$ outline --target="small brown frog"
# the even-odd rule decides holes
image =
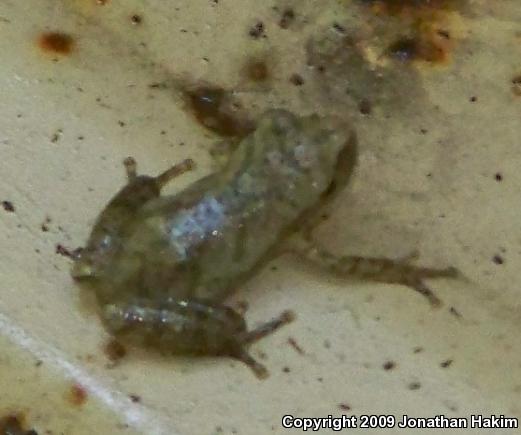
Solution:
[[[260,378],[268,375],[265,367],[253,359],[247,351],[249,345],[292,320],[293,315],[289,310],[253,330],[247,330],[244,318],[238,312],[223,304],[230,293],[276,255],[296,249],[309,260],[324,265],[333,272],[378,281],[403,283],[425,294],[434,305],[440,301],[423,283],[422,278],[457,275],[454,268],[440,270],[414,267],[404,262],[375,258],[347,257],[337,258],[316,247],[306,238],[294,244],[294,232],[311,228],[322,205],[346,184],[356,161],[356,140],[353,132],[339,121],[316,116],[298,117],[284,110],[272,110],[262,116],[255,131],[241,141],[223,169],[201,179],[174,196],[161,196],[160,191],[167,182],[192,168],[193,162],[187,159],[156,177],[136,175],[136,162],[129,157],[125,163],[129,182],[109,203],[99,216],[85,248],[75,261],[72,276],[93,288],[102,307],[102,317],[108,329],[117,336],[152,345],[172,353],[231,356],[245,362]],[[292,242],[291,247],[285,247],[284,242]]]

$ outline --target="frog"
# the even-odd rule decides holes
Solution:
[[[289,308],[253,329],[248,329],[244,314],[226,303],[230,296],[269,262],[280,255],[290,252],[333,273],[351,277],[403,284],[417,290],[429,299],[433,306],[441,302],[424,283],[425,278],[456,276],[455,268],[437,269],[412,266],[409,261],[349,256],[338,257],[317,246],[310,236],[319,219],[321,209],[332,203],[347,184],[356,167],[358,148],[356,133],[348,121],[330,116],[309,115],[300,116],[283,109],[272,109],[259,116],[255,129],[235,146],[226,164],[174,194],[162,195],[162,189],[174,179],[194,168],[194,162],[188,158],[156,176],[138,175],[136,161],[130,157],[124,160],[128,181],[99,214],[85,246],[74,260],[71,277],[94,292],[100,307],[100,315],[108,331],[119,339],[159,349],[172,354],[231,357],[243,362],[260,378],[268,377],[268,369],[248,352],[252,344],[278,330],[295,319],[295,313]]]

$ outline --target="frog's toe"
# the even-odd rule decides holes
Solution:
[[[245,364],[253,371],[257,378],[261,379],[265,379],[269,376],[269,372],[265,366],[257,361],[245,350],[241,348],[237,355],[234,355],[234,357]]]
[[[125,158],[123,162],[127,176],[129,181],[131,181],[137,177],[137,163],[135,159],[133,157],[129,156],[130,157]]]

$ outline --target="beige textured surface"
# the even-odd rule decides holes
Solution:
[[[176,189],[209,171],[208,147],[218,139],[193,121],[173,88],[149,89],[150,83],[202,80],[238,89],[252,113],[277,104],[301,112],[351,112],[334,67],[319,81],[305,64],[304,49],[307,39],[335,21],[353,23],[357,9],[350,1],[296,2],[297,20],[292,29],[279,29],[273,2],[219,0],[109,2],[102,7],[93,0],[57,1],[0,1],[0,158],[0,200],[11,200],[15,213],[0,212],[0,409],[27,410],[29,423],[42,433],[48,428],[55,433],[244,434],[283,433],[281,415],[322,416],[342,414],[339,404],[349,404],[352,414],[438,415],[502,414],[521,417],[520,300],[521,233],[519,229],[521,98],[513,95],[510,80],[521,71],[521,7],[517,0],[471,2],[457,18],[458,40],[450,66],[405,72],[391,85],[397,101],[378,105],[370,118],[351,114],[359,134],[361,161],[354,181],[329,219],[316,233],[320,242],[338,252],[400,257],[418,248],[422,265],[459,267],[469,282],[432,281],[446,308],[434,312],[421,297],[402,287],[338,281],[307,272],[289,257],[280,259],[249,283],[239,297],[249,302],[248,321],[254,324],[290,307],[298,313],[298,321],[257,345],[253,353],[265,352],[272,377],[260,382],[245,367],[231,360],[162,358],[137,349],[113,369],[101,349],[106,336],[93,309],[69,277],[70,260],[54,253],[57,242],[73,249],[83,243],[98,212],[124,180],[121,159],[130,154],[138,160],[141,171],[155,173],[187,156],[196,159],[199,169],[176,183]],[[240,73],[245,56],[270,52],[275,78],[267,89],[245,83]],[[49,30],[69,32],[77,42],[70,57],[43,54],[34,43],[40,33]],[[64,397],[74,381],[84,386],[88,392],[87,404],[74,408]],[[267,38],[251,39],[247,31],[258,19],[265,21]],[[300,88],[288,84],[288,77],[298,71],[307,82]],[[303,356],[287,344],[291,336],[304,348]],[[134,26],[129,17],[139,12],[143,23]],[[381,368],[386,361],[397,362],[393,371]],[[140,395],[141,403],[131,403],[130,394]],[[491,260],[497,254],[505,260],[500,266]],[[47,216],[49,231],[40,230]],[[461,318],[449,312],[454,306]],[[448,368],[439,365],[452,359]]]

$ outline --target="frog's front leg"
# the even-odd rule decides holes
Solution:
[[[286,248],[286,252],[290,252],[319,267],[339,276],[371,281],[405,285],[415,290],[427,298],[432,306],[441,306],[441,301],[425,283],[424,279],[437,278],[458,278],[462,275],[456,268],[452,267],[440,269],[415,266],[409,262],[418,255],[416,253],[406,258],[394,260],[389,258],[352,256],[337,256],[318,246],[306,238],[295,238],[290,240]]]
[[[243,317],[232,308],[222,305],[212,305],[197,301],[169,301],[160,305],[140,300],[132,304],[117,305],[111,304],[104,306],[102,315],[109,330],[116,335],[153,346],[163,351],[178,354],[217,355],[233,357],[247,364],[259,378],[265,378],[268,374],[267,369],[250,355],[247,350],[250,344],[274,332],[282,326],[293,320],[293,313],[287,310],[274,319],[261,325],[255,329],[248,331]]]

